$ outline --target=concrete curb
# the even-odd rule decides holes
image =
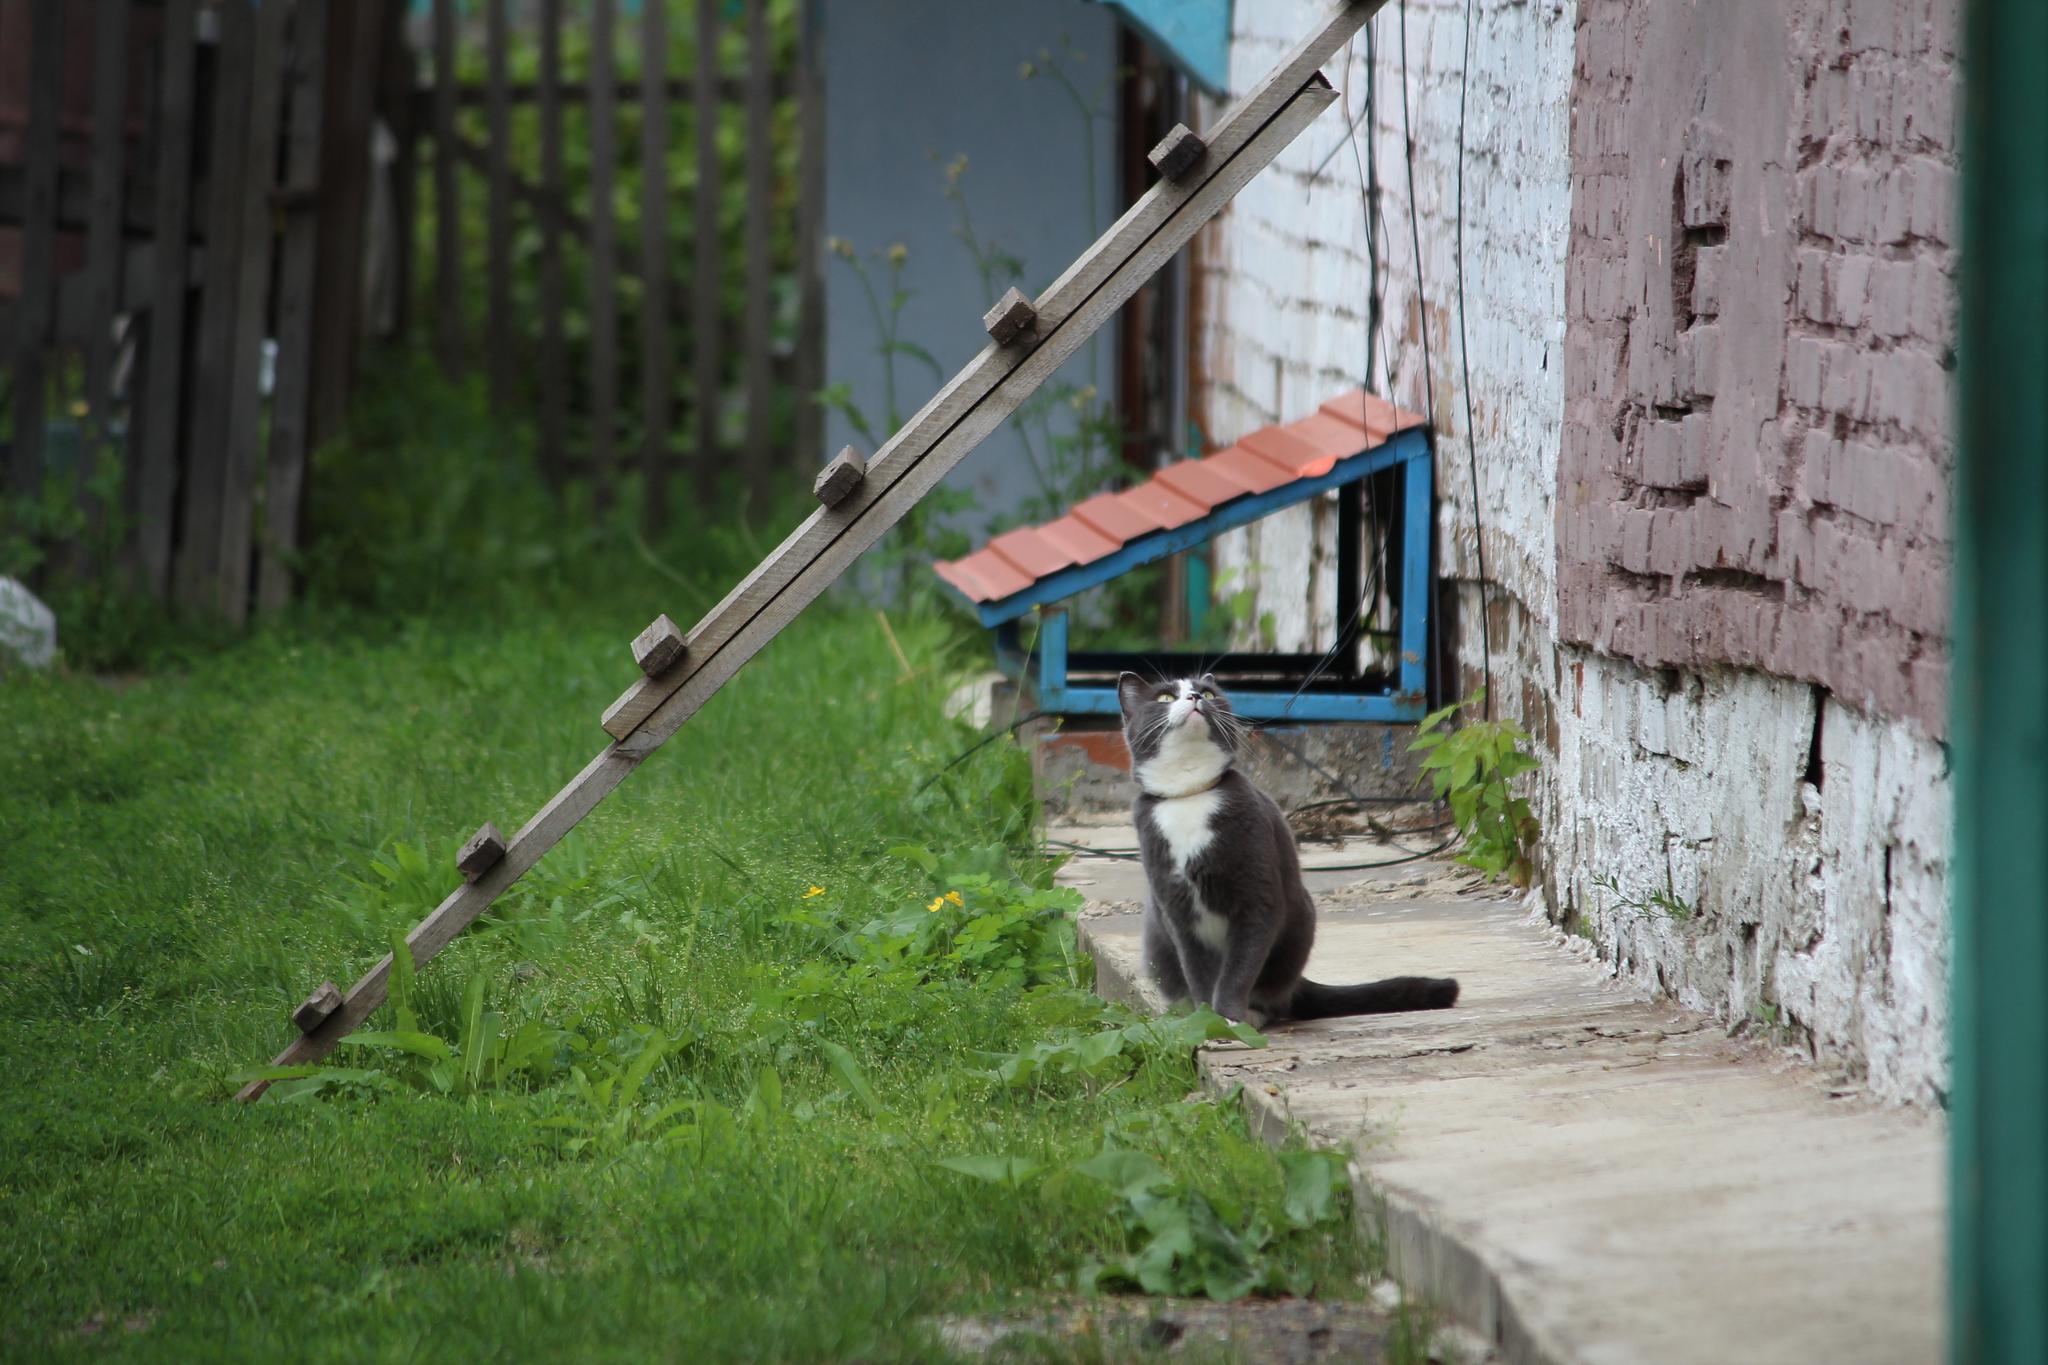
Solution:
[[[1472,1245],[1445,1226],[1425,1202],[1375,1179],[1367,1159],[1355,1156],[1350,1166],[1355,1189],[1366,1197],[1353,1201],[1359,1237],[1385,1247],[1390,1276],[1408,1293],[1434,1306],[1490,1343],[1508,1365],[1576,1365],[1579,1360],[1526,1324],[1496,1272]],[[1260,1089],[1217,1074],[1213,1053],[1206,1049],[1196,1059],[1204,1088],[1221,1097],[1238,1087],[1251,1128],[1270,1145],[1283,1144],[1294,1125],[1284,1093],[1276,1087]],[[1104,999],[1156,1014],[1166,1003],[1113,954],[1099,950],[1086,919],[1078,923],[1078,941],[1096,963],[1096,993]]]

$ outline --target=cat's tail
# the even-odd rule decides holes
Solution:
[[[1331,986],[1301,978],[1290,1000],[1289,1017],[1297,1020],[1451,1008],[1459,996],[1459,984],[1455,979],[1402,976],[1359,985]]]

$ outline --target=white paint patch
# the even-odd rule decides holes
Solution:
[[[1204,850],[1213,836],[1212,820],[1222,798],[1216,790],[1210,789],[1179,797],[1158,801],[1152,809],[1153,820],[1167,844],[1177,871],[1184,872],[1189,862]]]
[[[1197,895],[1193,900],[1194,916],[1193,932],[1196,938],[1214,951],[1221,953],[1226,947],[1228,936],[1228,922],[1224,916],[1208,908]]]

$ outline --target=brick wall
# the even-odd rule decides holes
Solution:
[[[1371,21],[1376,61],[1369,67],[1363,34],[1327,72],[1345,98],[1248,188],[1197,242],[1194,355],[1197,417],[1212,447],[1262,424],[1303,416],[1328,396],[1366,382],[1367,236],[1362,187],[1368,155],[1377,166],[1378,280],[1383,318],[1372,385],[1405,407],[1436,415],[1439,569],[1446,581],[1443,606],[1468,626],[1449,632],[1461,694],[1479,685],[1477,562],[1456,292],[1459,99],[1466,37],[1463,0],[1410,0],[1405,13],[1391,5]],[[1564,253],[1570,194],[1567,126],[1573,50],[1572,8],[1561,0],[1477,6],[1466,91],[1464,259],[1473,423],[1495,652],[1495,697],[1541,735],[1552,729],[1556,452],[1562,414]],[[1219,567],[1257,585],[1259,611],[1270,615],[1281,648],[1324,648],[1335,628],[1333,507],[1293,509],[1219,543]],[[1254,82],[1327,8],[1320,0],[1268,0],[1235,6],[1231,80],[1238,89]],[[1413,135],[1413,197],[1406,150]],[[1364,121],[1370,80],[1375,117]]]
[[[1650,0],[1582,0],[1578,17],[1571,232],[1566,282],[1566,407],[1560,471],[1558,621],[1561,637],[1650,666],[1732,663],[1821,684],[1851,704],[1944,733],[1947,692],[1949,405],[1952,322],[1954,0],[1772,0],[1736,5],[1672,5]]]

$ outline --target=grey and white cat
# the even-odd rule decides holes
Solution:
[[[1228,1019],[1254,1023],[1451,1007],[1460,990],[1453,978],[1396,977],[1350,987],[1323,985],[1302,977],[1315,933],[1315,905],[1303,882],[1295,840],[1277,805],[1233,765],[1251,726],[1235,714],[1213,675],[1154,684],[1126,671],[1118,681],[1123,727],[1138,788],[1133,813],[1149,892],[1143,923],[1143,950],[1148,973],[1169,999],[1203,1002]]]

